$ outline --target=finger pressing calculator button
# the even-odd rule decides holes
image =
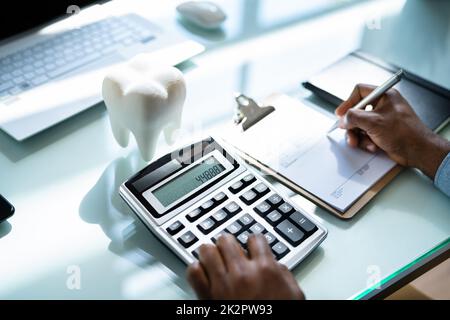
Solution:
[[[248,214],[246,214],[242,216],[239,220],[240,223],[245,227],[251,225],[254,221],[254,219]]]
[[[177,221],[172,224],[166,229],[167,231],[170,235],[174,235],[180,231],[184,228],[184,225],[179,221]]]
[[[222,235],[226,234],[226,233],[223,229],[222,231],[218,233],[213,237],[211,239],[212,242],[215,243],[217,242],[218,238]]]
[[[282,217],[281,213],[279,211],[275,210],[274,210],[267,214],[266,219],[271,225],[275,225],[279,222],[281,221]]]
[[[293,224],[287,220],[284,220],[276,226],[275,230],[280,233],[280,235],[293,245],[296,246],[301,243],[304,238],[305,234],[298,228]]]
[[[257,184],[254,188],[254,190],[259,194],[257,195],[262,196],[268,193],[269,192],[269,188],[263,183],[261,183]]]
[[[287,247],[286,245],[281,242],[277,242],[272,246],[272,250],[275,255],[278,258],[276,259],[280,259],[283,257],[290,251]]]
[[[249,184],[256,180],[253,174],[249,174],[245,176],[242,180],[247,186]]]
[[[227,219],[228,215],[227,214],[224,210],[220,210],[216,212],[212,215],[213,220],[214,220],[219,223],[223,222]]]
[[[268,232],[264,234],[264,236],[266,239],[269,245],[271,245],[275,242],[277,241],[277,240],[273,234],[269,232]]]
[[[226,231],[231,234],[233,235],[237,235],[242,229],[242,225],[237,222],[234,222],[226,228]]]
[[[201,209],[206,212],[207,211],[211,209],[214,205],[214,202],[211,200],[209,200],[207,201],[201,205]]]
[[[252,225],[249,230],[253,233],[255,234],[264,233],[266,231],[264,227],[259,223],[255,223],[257,224]]]
[[[301,214],[301,213],[297,211],[293,213],[289,216],[289,217],[295,224],[299,226],[308,233],[309,233],[313,232],[316,228],[316,225],[314,224]]]
[[[270,196],[267,200],[271,205],[276,206],[282,202],[283,200],[281,196],[277,194],[273,194],[275,195]]]
[[[215,197],[214,195],[214,201],[215,199],[216,203],[220,203],[224,201],[228,198],[224,192],[222,192],[218,193]]]
[[[241,190],[245,187],[243,182],[242,181],[238,181],[234,183],[229,187],[229,190],[234,194],[238,193]]]
[[[288,214],[294,210],[292,206],[289,204],[285,202],[286,203],[281,204],[278,209],[281,213],[286,214]]]
[[[179,242],[186,248],[190,247],[193,244],[197,241],[198,241],[197,237],[190,231],[188,231],[180,237],[178,239]]]
[[[238,242],[244,247],[247,245],[248,239],[250,235],[251,234],[247,231],[244,231],[244,232],[240,234],[237,238]]]
[[[270,204],[269,204],[265,201],[257,205],[254,209],[257,213],[263,216],[264,216],[268,213],[271,208]]]
[[[204,234],[208,234],[210,232],[216,227],[215,222],[215,221],[210,218],[208,218],[206,219],[198,225],[198,227]]]
[[[244,194],[240,196],[240,198],[244,203],[248,205],[252,204],[256,200],[258,196],[257,193],[252,190],[250,190],[244,193]]]
[[[200,208],[196,208],[196,209],[192,211],[188,214],[187,214],[186,218],[191,222],[195,221],[196,220],[201,217],[204,213]]]
[[[229,215],[233,215],[241,211],[241,208],[236,202],[232,201],[224,207],[224,209]]]

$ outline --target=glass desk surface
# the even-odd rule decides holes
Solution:
[[[31,299],[91,299],[191,299],[195,297],[185,279],[185,265],[144,227],[118,195],[118,185],[146,164],[140,158],[133,141],[128,148],[121,149],[113,138],[104,105],[100,104],[22,143],[15,141],[0,132],[0,191],[16,208],[15,216],[0,225],[0,251],[2,258],[0,269],[0,299],[26,298]],[[298,1],[298,7],[278,1],[220,1],[230,17],[221,32],[207,35],[176,20],[173,9],[176,1],[168,1],[159,18],[161,23],[178,29],[186,35],[205,44],[209,51],[179,66],[185,73],[188,86],[181,131],[189,142],[232,120],[235,106],[232,94],[238,90],[259,100],[274,92],[284,92],[302,99],[313,107],[322,107],[328,111],[333,110],[300,88],[301,81],[350,52],[360,47],[398,63],[450,89],[449,54],[450,34],[444,26],[449,17],[432,6],[424,9],[425,1],[319,1],[313,6],[310,1]],[[309,299],[345,299],[353,297],[381,279],[390,276],[450,237],[450,199],[435,189],[431,181],[415,170],[405,170],[352,220],[342,221],[297,195],[290,193],[297,202],[323,222],[330,232],[324,243],[292,271]],[[155,157],[166,153],[173,148],[160,139]],[[405,39],[414,37],[416,46],[418,38],[427,50],[414,50]],[[412,28],[417,21],[422,21],[435,32]],[[396,35],[391,28],[409,23]],[[440,133],[450,139],[450,126]],[[375,8],[380,17],[370,17]],[[426,14],[440,13],[430,18]],[[149,6],[157,1],[146,1]]]

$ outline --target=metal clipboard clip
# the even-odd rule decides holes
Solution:
[[[236,116],[234,120],[235,124],[237,125],[241,124],[243,132],[245,131],[271,113],[276,109],[272,106],[260,106],[252,99],[248,97],[241,93],[236,93],[235,99],[238,105],[237,108]]]

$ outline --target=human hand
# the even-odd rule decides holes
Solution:
[[[348,100],[342,103],[335,111],[336,115],[340,117],[340,127],[347,130],[347,139],[349,146],[358,147],[370,152],[376,152],[378,148],[384,150],[391,159],[402,165],[417,168],[433,179],[439,166],[450,150],[450,143],[436,134],[423,124],[409,104],[396,89],[391,89],[373,104],[373,111],[350,109],[376,88],[369,85],[359,84],[354,89]]]
[[[261,235],[251,235],[248,240],[248,257],[244,252],[234,236],[228,234],[218,237],[217,246],[210,244],[200,246],[199,258],[200,262],[196,262],[189,266],[187,272],[187,279],[200,299],[301,299],[305,298],[295,279],[286,267],[275,260],[265,238]]]

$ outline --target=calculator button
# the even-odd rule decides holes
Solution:
[[[268,213],[265,219],[272,225],[275,225],[282,220],[283,217],[282,216],[280,212],[276,210],[274,210],[269,213],[269,215]]]
[[[199,259],[199,251],[200,247],[196,248],[193,252],[192,250],[192,255],[197,259]]]
[[[234,222],[226,228],[226,231],[231,234],[233,235],[237,235],[242,229],[242,225],[239,223],[238,222]]]
[[[252,190],[250,190],[246,192],[239,198],[246,204],[249,205],[253,203],[257,198],[259,196]]]
[[[289,204],[285,202],[286,203],[281,204],[278,208],[279,211],[284,214],[288,214],[294,210],[292,206]]]
[[[254,188],[254,190],[259,194],[257,195],[262,196],[269,192],[269,188],[263,183],[261,183],[257,184]]]
[[[186,217],[190,222],[192,222],[196,220],[201,217],[204,213],[200,208],[196,208],[196,209],[189,213]]]
[[[290,251],[287,247],[286,245],[281,242],[277,242],[272,246],[272,250],[275,255],[278,258],[276,259],[280,259],[283,257]]]
[[[293,224],[287,220],[285,220],[276,226],[275,230],[280,233],[280,235],[293,245],[296,246],[301,243],[304,238],[305,234],[298,228]]]
[[[234,183],[229,187],[229,190],[234,194],[238,193],[241,190],[245,187],[242,181],[238,181]]]
[[[248,185],[254,181],[256,180],[256,179],[253,174],[249,174],[245,176],[242,180],[246,185]]]
[[[264,201],[255,207],[254,210],[261,215],[265,216],[269,211],[271,208],[270,204]]]
[[[264,227],[259,223],[255,223],[257,224],[252,225],[249,230],[253,233],[255,234],[264,233],[266,231]]]
[[[248,231],[244,231],[244,232],[240,234],[237,238],[238,242],[243,246],[245,247],[247,245],[248,239],[250,235],[250,234]]]
[[[204,234],[208,234],[210,232],[216,227],[215,221],[210,218],[208,218],[202,222],[198,225],[198,227]]]
[[[215,199],[216,203],[220,203],[224,201],[228,198],[224,192],[222,192],[218,193],[215,197],[214,195],[214,201]]]
[[[227,218],[228,217],[227,213],[223,210],[220,210],[216,212],[212,215],[212,217],[215,221],[219,223],[224,222]]]
[[[233,201],[224,207],[224,209],[228,214],[233,215],[241,211],[241,207],[235,202]]]
[[[184,226],[180,221],[176,221],[167,228],[167,232],[171,235],[174,235],[184,228]]]
[[[248,214],[246,214],[242,216],[239,220],[239,221],[244,227],[247,226],[251,225],[254,221],[254,219]]]
[[[207,201],[201,205],[201,209],[205,212],[209,210],[214,206],[214,202],[211,200],[209,200]]]
[[[283,200],[281,196],[277,194],[275,194],[271,196],[266,200],[272,205],[275,206],[281,203]]]
[[[316,229],[316,225],[314,224],[302,215],[300,212],[296,211],[297,212],[292,213],[289,218],[297,225],[299,226],[308,233],[310,233]]]
[[[264,238],[265,237],[267,241],[270,246],[278,240],[276,238],[272,233],[268,232],[264,234]]]
[[[223,229],[222,231],[218,233],[213,237],[211,239],[212,242],[215,243],[217,242],[218,238],[222,235],[226,234],[226,233]]]
[[[198,240],[194,234],[190,231],[188,231],[180,237],[178,239],[179,242],[186,248],[190,247],[193,244]]]

